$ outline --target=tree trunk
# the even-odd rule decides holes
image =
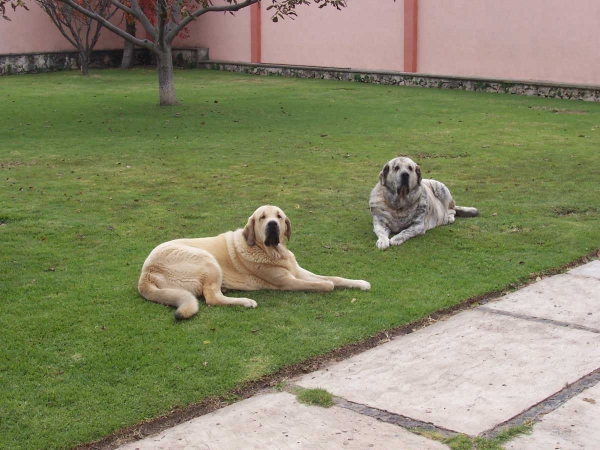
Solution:
[[[173,65],[170,45],[165,45],[164,50],[157,53],[157,62],[158,74],[159,88],[160,106],[174,106],[178,104],[176,96],[173,75]]]
[[[122,61],[121,65],[121,69],[129,69],[133,67],[134,63],[134,44],[127,40],[124,40],[124,48]],[[136,26],[135,22],[126,21],[126,32],[134,37],[136,33]]]
[[[82,76],[87,76],[89,71],[89,55],[84,51],[80,51],[80,72]]]

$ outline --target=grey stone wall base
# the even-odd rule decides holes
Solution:
[[[356,69],[349,69],[303,66],[256,64],[236,62],[210,61],[208,48],[174,48],[172,52],[175,67],[192,69],[197,68],[250,74],[333,80],[392,85],[498,93],[600,102],[600,86],[572,85],[537,81],[503,80],[385,71],[367,71]],[[58,52],[56,53],[41,53],[18,55],[0,55],[0,75],[35,73],[79,69],[79,58],[77,52]],[[120,66],[123,50],[101,50],[92,52],[90,68],[108,68]],[[139,66],[156,65],[156,58],[147,49],[135,49],[134,65]]]
[[[217,61],[207,61],[199,64],[199,68],[257,75],[265,75],[332,80],[429,88],[452,89],[480,92],[500,93],[600,102],[600,86],[570,85],[533,81],[501,80],[447,76],[402,72],[368,71],[363,70],[301,66],[236,63]]]
[[[79,57],[78,52],[55,52],[53,53],[41,53],[14,55],[0,55],[0,75],[23,74],[79,69]],[[209,53],[207,48],[174,48],[172,52],[175,67],[196,68],[201,61],[208,60]],[[90,68],[109,68],[120,67],[123,54],[122,50],[100,50],[92,52],[90,64]],[[156,65],[156,57],[146,49],[134,49],[134,65],[141,66]]]

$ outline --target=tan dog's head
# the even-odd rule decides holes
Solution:
[[[246,225],[243,231],[243,235],[250,246],[256,245],[257,242],[266,246],[270,246],[277,247],[282,240],[282,236],[286,236],[288,240],[291,238],[291,223],[281,209],[275,206],[265,205],[260,207],[250,216]]]
[[[404,198],[416,187],[421,185],[422,178],[420,169],[418,165],[408,157],[397,157],[385,164],[379,175],[381,185],[389,190],[394,195],[399,195]]]

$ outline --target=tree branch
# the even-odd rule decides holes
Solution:
[[[243,2],[231,5],[215,6],[209,6],[198,10],[190,14],[183,19],[167,34],[166,38],[167,42],[172,42],[179,32],[193,20],[206,13],[211,12],[234,12],[258,2],[260,0],[245,0]]]
[[[124,31],[111,23],[103,17],[90,10],[83,8],[72,0],[57,0],[68,5],[75,10],[86,16],[99,22],[107,29],[137,46],[148,49],[153,52],[157,52],[154,44],[146,39],[142,40],[134,37]]]
[[[139,5],[138,0],[130,0],[132,6],[132,10],[137,14],[131,14],[138,19],[147,33],[151,35],[151,37],[155,40],[157,39],[157,35],[156,30],[154,26],[148,19],[144,13]]]
[[[166,42],[164,41],[165,35],[166,20],[167,12],[167,6],[165,0],[157,0],[157,25],[158,35],[157,44],[161,50],[164,50],[163,45]]]

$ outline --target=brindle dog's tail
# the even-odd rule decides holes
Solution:
[[[480,214],[479,213],[478,209],[473,207],[469,207],[455,206],[456,216],[461,217],[476,217]]]

